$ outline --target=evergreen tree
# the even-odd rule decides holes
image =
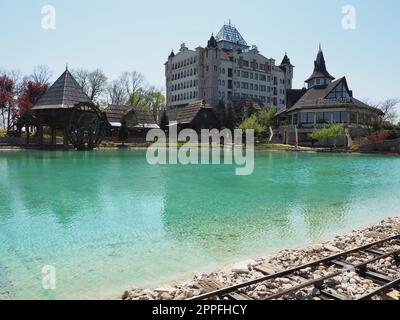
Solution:
[[[165,133],[168,129],[169,121],[166,111],[164,110],[160,120],[160,125],[161,131],[162,129]]]
[[[121,125],[118,136],[119,140],[122,142],[123,146],[125,142],[129,137],[129,130],[127,126],[126,120],[124,118],[121,122]]]
[[[236,127],[237,122],[236,115],[233,105],[231,103],[228,105],[227,112],[225,119],[225,127],[233,131]]]
[[[224,127],[226,120],[226,108],[225,104],[223,100],[220,100],[216,108],[216,115],[222,127],[223,125]]]

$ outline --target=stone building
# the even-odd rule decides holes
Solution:
[[[215,107],[222,99],[226,104],[231,101],[237,104],[249,99],[265,105],[274,105],[278,110],[286,106],[286,90],[292,89],[293,71],[294,67],[286,54],[283,59],[281,64],[277,65],[274,59],[268,58],[261,54],[256,46],[249,46],[236,28],[230,23],[224,25],[216,36],[212,35],[205,48],[200,46],[193,50],[188,48],[183,43],[178,53],[172,51],[165,65],[167,109],[180,109],[195,101],[205,100],[208,105]]]

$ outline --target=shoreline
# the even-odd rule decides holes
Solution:
[[[265,275],[255,268],[262,269],[269,274],[271,274],[309,263],[318,260],[322,257],[326,257],[389,237],[400,234],[400,216],[385,219],[378,223],[359,228],[350,232],[334,236],[329,240],[303,247],[291,249],[285,249],[275,254],[255,258],[228,265],[215,271],[198,273],[190,279],[178,283],[174,281],[159,288],[133,288],[125,290],[119,299],[126,300],[185,300],[207,292],[205,283],[211,283],[223,288],[259,278]],[[373,284],[361,280],[354,274],[351,280],[359,286],[343,286],[338,282],[338,289],[341,294],[346,293],[352,297],[358,297],[368,292],[372,288]],[[280,281],[272,284],[270,290],[280,290],[296,284],[286,279],[276,279]],[[262,284],[250,297],[259,300],[266,289]],[[291,300],[307,300],[312,296],[302,291]],[[386,268],[391,263],[395,263],[391,257],[383,261],[380,261],[378,267]],[[329,272],[329,267],[325,270],[320,268],[317,272],[318,277]],[[400,277],[400,270],[398,270],[394,277]],[[309,276],[313,276],[312,272],[308,269]]]
[[[393,156],[399,156],[400,154],[396,152],[370,151],[371,152],[354,152],[343,150],[331,150],[319,148],[300,147],[297,149],[293,146],[288,146],[284,148],[276,147],[278,148],[270,147],[255,146],[254,150],[256,153],[265,152],[274,152],[297,153],[304,153],[327,154],[336,154],[359,155],[370,155]],[[15,152],[34,151],[57,152],[68,152],[75,151],[74,149],[64,150],[61,148],[54,148],[42,149],[38,147],[9,146],[5,147],[0,145],[0,153],[5,152]],[[124,148],[118,146],[112,147],[111,146],[99,147],[92,151],[144,151],[148,149],[148,146],[132,146],[126,145]],[[212,149],[216,147],[210,147]]]

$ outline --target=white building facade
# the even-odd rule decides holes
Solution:
[[[215,107],[220,101],[237,103],[247,100],[253,100],[265,106],[274,106],[280,109],[286,106],[286,90],[292,88],[293,72],[294,68],[286,54],[280,66],[276,65],[275,60],[264,56],[259,52],[256,46],[250,47],[243,38],[235,27],[229,23],[224,25],[216,37],[212,36],[208,42],[207,47],[199,47],[194,50],[190,50],[183,43],[178,54],[171,53],[165,65],[167,104],[168,109],[182,107],[196,100],[205,100],[207,104]]]

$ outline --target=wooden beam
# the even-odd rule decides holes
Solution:
[[[57,144],[57,131],[55,127],[52,127],[51,130],[51,144],[54,146],[58,145]]]
[[[69,142],[67,133],[67,129],[65,127],[63,130],[63,149],[65,150],[69,150]]]

